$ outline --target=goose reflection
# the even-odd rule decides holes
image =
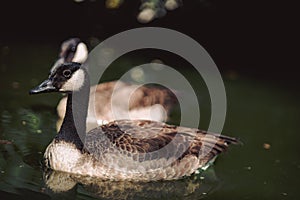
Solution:
[[[87,192],[89,196],[95,196],[102,199],[139,199],[143,198],[160,199],[164,198],[171,199],[200,199],[205,197],[210,194],[219,186],[220,182],[215,173],[213,168],[209,168],[209,169],[200,173],[174,181],[139,182],[119,181],[112,181],[97,179],[92,177],[84,176],[62,172],[49,170],[50,169],[44,171],[44,180],[47,188],[47,192],[58,197],[62,196],[75,198],[74,197],[81,186]]]

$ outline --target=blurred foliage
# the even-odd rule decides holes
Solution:
[[[170,11],[175,9],[182,5],[182,0],[141,0],[140,12],[139,13],[137,17],[137,20],[141,23],[148,23],[155,19],[156,18],[162,17],[166,14],[166,10]],[[125,0],[106,0],[105,3],[106,8],[111,9],[117,9],[123,4]],[[84,1],[86,0],[74,0],[74,1],[79,3]],[[96,1],[94,0],[89,0],[92,1]]]
[[[113,9],[119,8],[122,4],[124,1],[125,0],[106,0],[105,4],[106,6],[106,8]]]

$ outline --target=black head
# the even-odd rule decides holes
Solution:
[[[85,75],[86,73],[84,68],[82,68],[80,63],[76,63],[72,62],[73,63],[68,63],[62,64],[51,70],[50,73],[49,77],[38,86],[30,91],[29,93],[32,94],[44,93],[49,92],[69,92],[78,91],[83,85],[85,81]]]

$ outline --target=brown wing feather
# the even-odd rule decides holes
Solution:
[[[87,143],[97,141],[96,137],[100,134],[109,140],[110,144],[120,150],[130,154],[125,154],[131,156],[134,154],[140,154],[135,158],[140,161],[151,160],[174,157],[179,161],[187,156],[195,156],[199,161],[200,166],[203,166],[217,155],[226,150],[229,143],[238,143],[237,139],[226,136],[221,136],[196,129],[182,127],[172,126],[163,123],[145,120],[119,120],[100,127],[89,132],[86,141]],[[103,150],[103,141],[96,145],[101,145]],[[152,153],[150,157],[149,154],[145,155],[144,153]],[[100,149],[94,146],[93,149]]]

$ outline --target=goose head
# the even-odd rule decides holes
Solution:
[[[53,71],[59,66],[64,63],[68,63],[72,62],[83,63],[87,60],[88,56],[88,49],[85,43],[83,42],[78,38],[70,38],[62,43],[59,55],[59,57],[52,67],[51,71]]]
[[[50,71],[48,78],[35,88],[29,91],[31,92],[28,93],[32,94],[45,93],[54,92],[71,93],[77,91],[79,91],[83,86],[86,80],[86,71],[83,67],[82,68],[80,63],[77,63],[74,62],[70,63],[65,63],[61,64]]]
[[[62,43],[61,48],[61,50],[59,54],[59,57],[63,59],[65,63],[67,62],[71,62],[84,63],[86,60],[88,56],[88,50],[86,45],[78,38],[70,38]]]

